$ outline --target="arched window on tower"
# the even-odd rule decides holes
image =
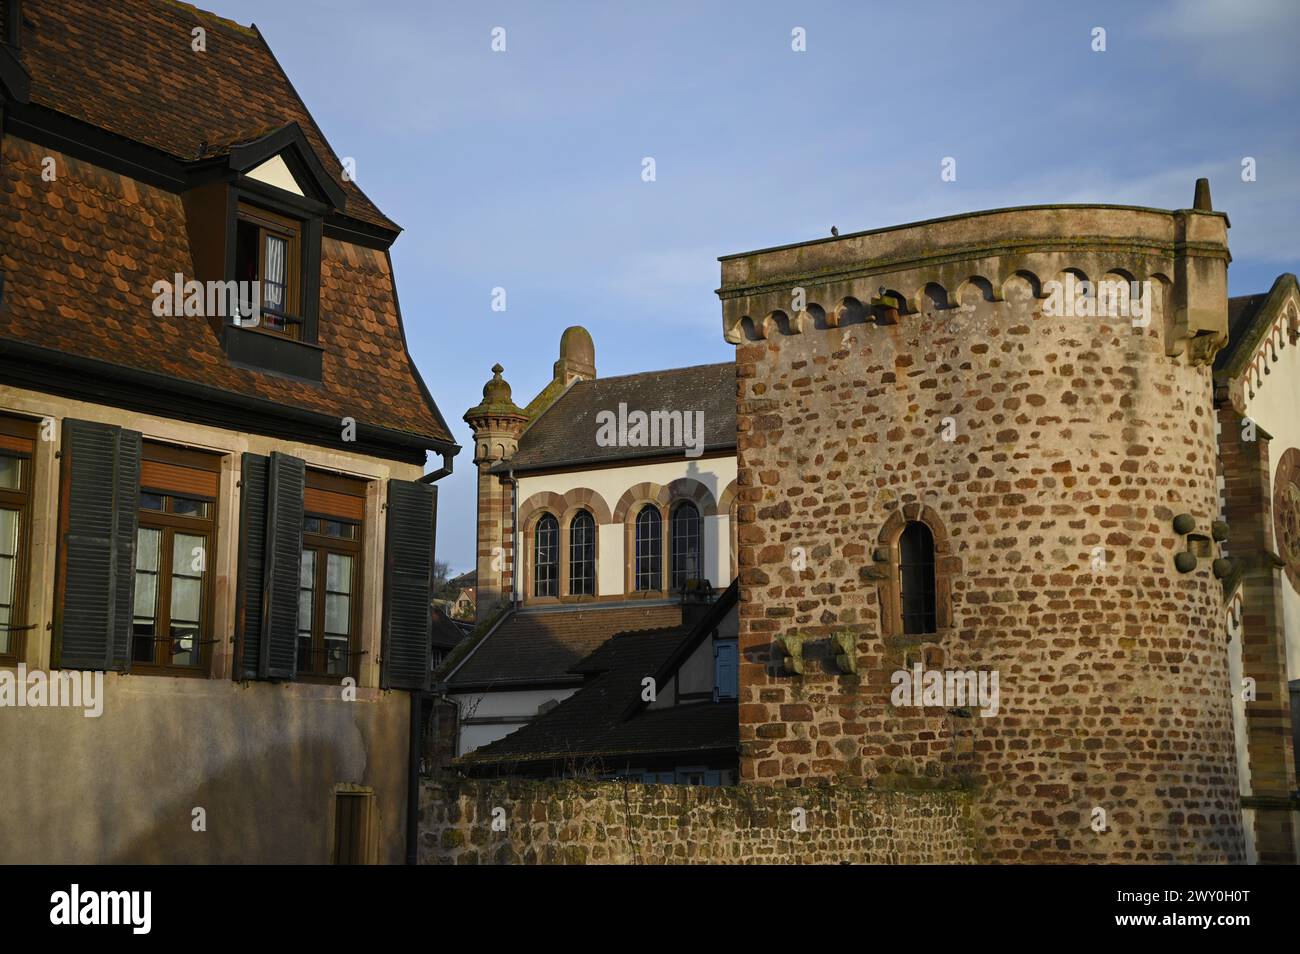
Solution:
[[[701,523],[699,511],[693,503],[686,501],[679,504],[673,509],[670,522],[671,532],[670,560],[671,572],[670,584],[673,591],[683,590],[688,581],[702,578],[702,560]]]
[[[904,634],[928,634],[937,632],[934,535],[926,524],[914,520],[907,523],[899,538],[899,589],[903,630]]]
[[[596,533],[594,519],[590,512],[583,510],[575,515],[569,527],[569,595],[593,595],[595,590],[596,548]]]
[[[548,513],[542,516],[536,524],[534,536],[534,575],[533,596],[538,597],[558,597],[559,541],[559,533],[558,522],[554,516]]]
[[[662,520],[656,505],[650,504],[643,507],[636,517],[635,532],[635,550],[634,583],[636,591],[657,590],[662,589]]]

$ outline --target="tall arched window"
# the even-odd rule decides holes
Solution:
[[[595,590],[595,553],[596,535],[595,522],[590,512],[584,510],[575,515],[569,527],[569,595],[593,595]]]
[[[937,632],[934,538],[930,528],[921,522],[913,520],[906,524],[899,538],[899,583],[903,630],[904,634],[928,634]]]
[[[558,522],[554,516],[548,513],[539,518],[535,528],[534,551],[534,597],[558,597],[559,539]]]
[[[655,590],[662,590],[662,519],[656,506],[652,504],[645,506],[637,515],[635,527],[635,550],[634,583],[636,591]]]
[[[682,590],[688,581],[703,578],[702,567],[701,523],[698,509],[692,502],[682,502],[675,507],[671,516],[671,536],[670,559],[671,569],[670,584],[673,591]]]

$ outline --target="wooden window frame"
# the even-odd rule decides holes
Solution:
[[[218,510],[221,468],[220,455],[145,440],[142,446],[140,494],[163,495],[165,510],[159,511],[137,507],[137,541],[140,529],[160,530],[158,581],[155,593],[154,622],[155,633],[153,661],[136,661],[134,630],[129,645],[130,671],[134,674],[207,678],[211,673],[214,645],[218,642],[214,628],[215,588],[215,555],[220,531]],[[201,594],[199,643],[200,659],[197,665],[182,665],[158,661],[160,646],[171,641],[158,635],[170,622],[173,542],[177,532],[202,537],[204,541],[205,563]],[[151,462],[213,475],[213,493],[200,492],[193,487],[150,478],[145,472]],[[208,515],[204,517],[175,513],[173,509],[176,498],[202,501],[208,505]],[[134,587],[137,568],[133,567],[131,583]]]
[[[364,546],[366,525],[364,514],[366,481],[308,469],[306,476],[306,495],[321,502],[304,501],[304,531],[302,537],[302,551],[313,551],[313,594],[310,659],[322,661],[320,669],[303,667],[295,633],[296,677],[299,681],[338,684],[346,677],[359,678],[359,659],[363,653],[360,635],[365,584]],[[328,673],[325,652],[325,612],[328,557],[331,553],[352,558],[347,670],[340,673]],[[355,530],[351,539],[306,531],[306,521],[326,520],[353,526]],[[352,506],[338,497],[355,498]],[[337,501],[338,505],[330,505],[330,500]]]
[[[16,665],[26,657],[26,634],[35,626],[28,619],[28,592],[30,566],[32,497],[34,483],[35,451],[39,422],[0,415],[0,455],[20,460],[20,477],[18,490],[0,489],[0,507],[18,511],[18,527],[12,598],[9,625],[9,652],[0,653],[0,665]]]
[[[266,239],[269,234],[286,240],[285,287],[285,307],[279,312],[266,309],[264,291],[259,306],[262,319],[254,328],[270,334],[296,341],[305,341],[302,300],[303,248],[303,223],[293,219],[241,201],[237,209],[236,224],[247,223],[258,229],[258,255],[257,281],[262,282],[266,273]],[[270,327],[265,319],[268,314],[283,323],[283,328]]]

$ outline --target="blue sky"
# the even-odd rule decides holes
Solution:
[[[1300,263],[1300,55],[1300,3],[1293,0],[1168,0],[1148,3],[920,2],[881,3],[787,2],[524,3],[322,0],[201,0],[200,5],[244,24],[256,22],[338,154],[356,159],[358,184],[406,230],[393,249],[403,316],[413,355],[464,450],[441,490],[438,553],[457,571],[472,568],[475,481],[463,411],[477,402],[492,363],[500,361],[521,405],[549,380],[562,329],[580,323],[592,331],[601,376],[726,360],[733,354],[721,337],[718,255],[789,242],[979,209],[1033,203],[1104,202],[1178,208],[1190,206],[1195,177],[1210,176],[1215,207],[1231,217],[1231,293],[1259,292]],[[940,181],[940,162],[955,157],[957,181]],[[1256,182],[1241,181],[1243,157],[1256,159]],[[506,289],[507,311],[490,309],[494,287]],[[1106,52],[1092,52],[1093,28],[1106,29]],[[494,27],[505,28],[506,52],[490,49]],[[790,49],[795,27],[806,30],[806,53]],[[640,178],[646,156],[656,159],[656,182]]]

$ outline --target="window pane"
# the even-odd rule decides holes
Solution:
[[[656,506],[648,505],[638,513],[635,529],[635,589],[639,591],[662,589],[662,521]]]
[[[132,637],[132,661],[150,663],[154,662],[156,604],[159,567],[159,554],[162,531],[152,528],[140,527],[137,533],[137,548],[135,582],[135,598]]]
[[[21,486],[21,480],[22,460],[15,457],[0,455],[0,489],[18,490]]]
[[[165,508],[165,499],[164,495],[153,493],[142,492],[139,496],[139,508],[145,510],[162,512]]]
[[[281,311],[285,309],[285,297],[287,246],[285,239],[275,235],[267,234],[265,238],[265,271],[262,277],[263,300],[266,308]]]
[[[675,590],[683,589],[687,581],[701,578],[701,537],[700,516],[696,507],[690,503],[682,503],[673,510],[671,525],[672,537],[671,562],[671,587]]]
[[[327,557],[326,574],[326,592],[351,594],[352,558],[348,556],[334,553],[330,553]]]
[[[8,630],[12,614],[11,610],[15,601],[14,596],[16,584],[17,562],[17,544],[19,520],[19,512],[9,509],[0,509],[0,654],[11,653],[16,643],[16,639]]]
[[[185,497],[173,497],[172,502],[172,513],[180,515],[206,517],[209,506],[207,502]]]
[[[546,514],[538,522],[535,533],[534,562],[534,596],[558,596],[558,523],[554,516]]]
[[[311,633],[313,621],[313,615],[315,580],[315,552],[311,550],[303,550],[301,559],[298,625],[298,653],[297,668],[304,672],[313,672],[311,645]]]
[[[202,581],[206,558],[206,540],[200,536],[176,533],[173,538],[170,622],[172,663],[176,665],[198,665],[200,661]]]
[[[935,575],[933,537],[928,527],[919,521],[910,521],[899,538],[900,574],[899,580],[904,634],[923,634],[936,632]]]
[[[570,595],[594,595],[595,561],[595,528],[594,519],[590,513],[583,511],[575,516],[570,526]]]

